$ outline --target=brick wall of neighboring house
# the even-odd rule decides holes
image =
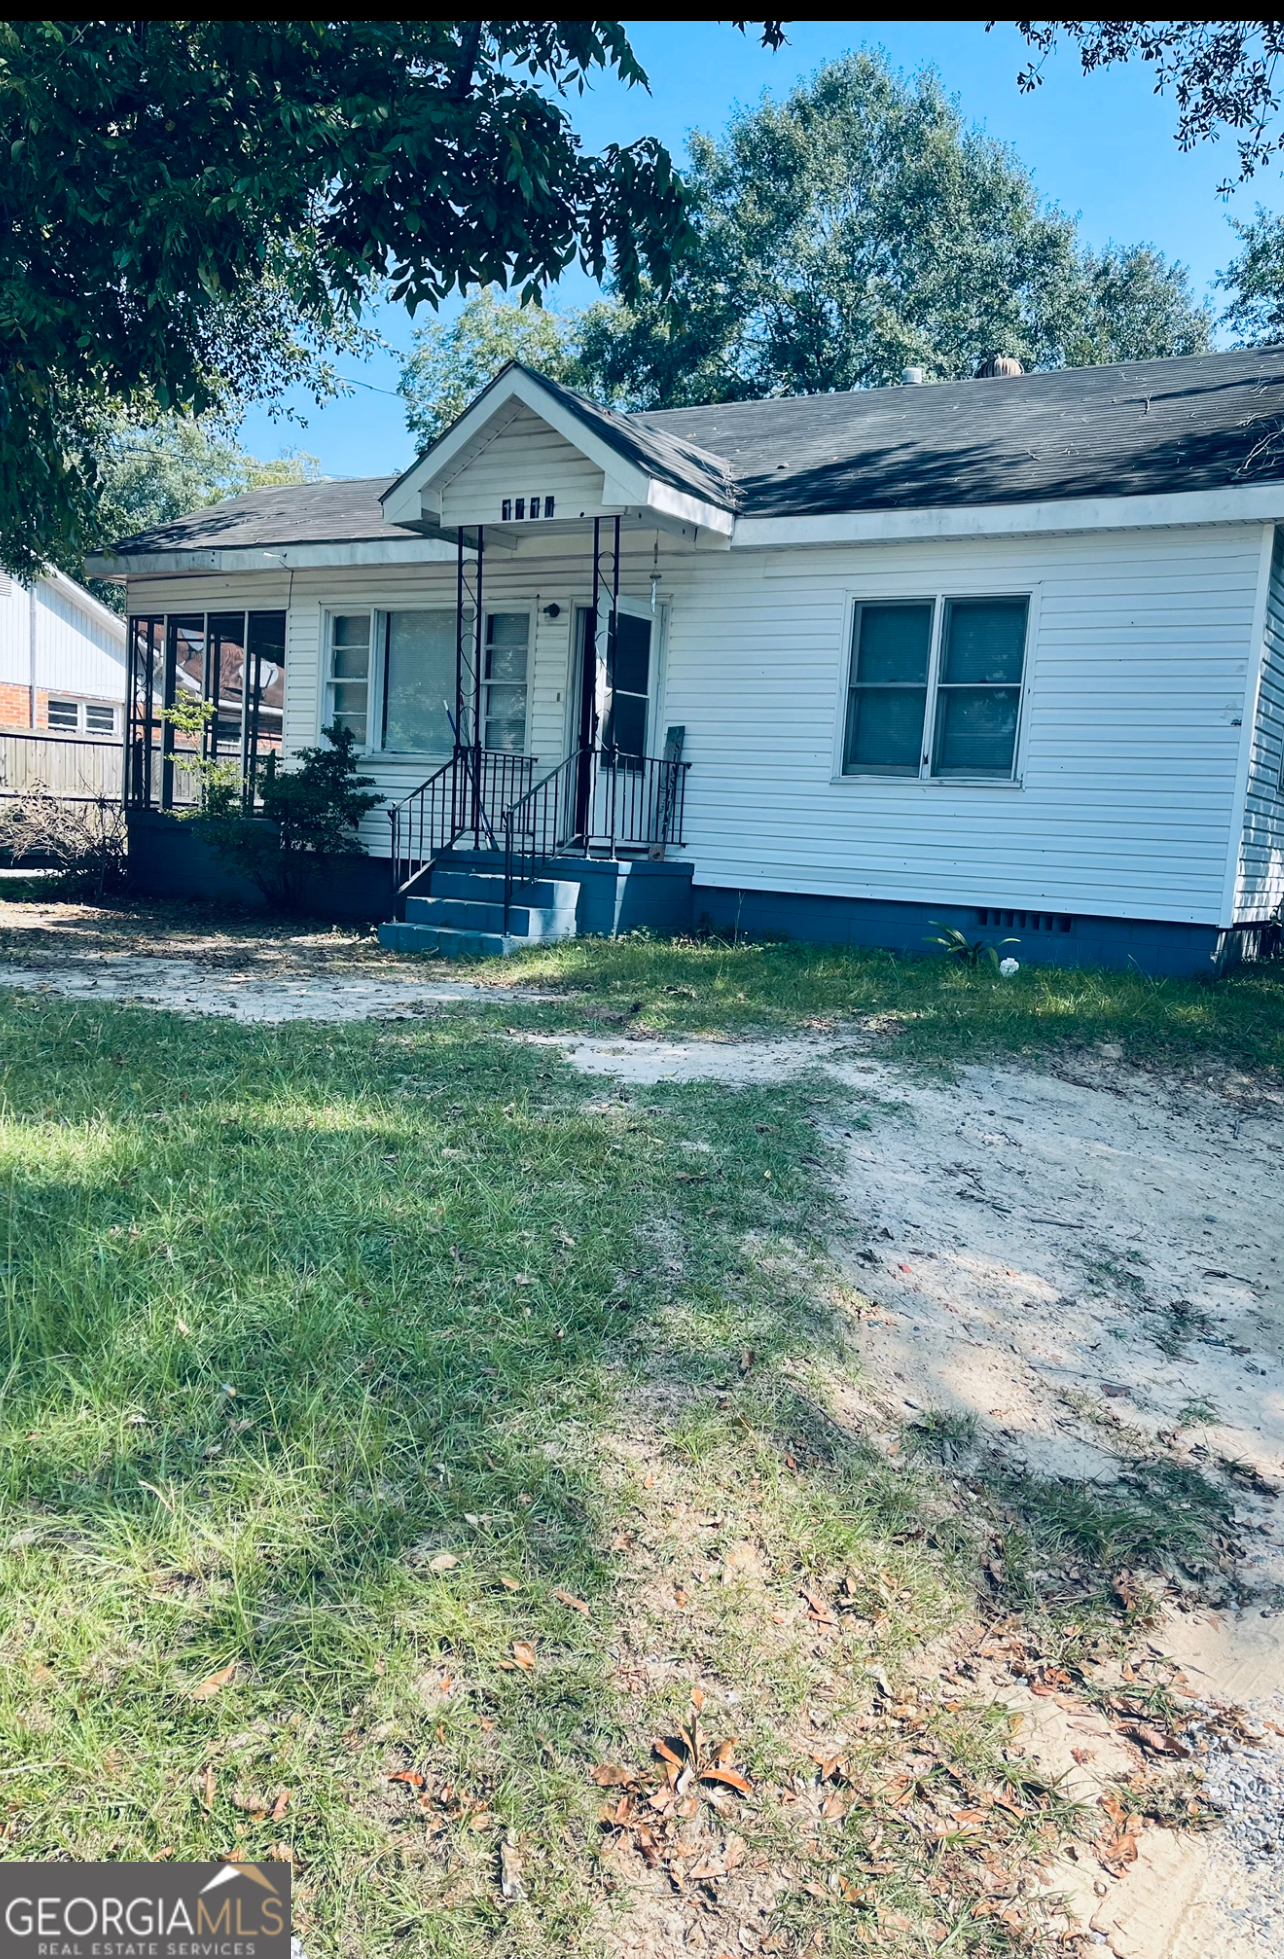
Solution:
[[[27,686],[14,682],[0,682],[0,724],[8,728],[25,728],[30,726],[30,692]],[[37,690],[37,726],[47,726],[47,693],[43,690]]]

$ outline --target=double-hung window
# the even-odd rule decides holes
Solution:
[[[843,774],[950,780],[1011,780],[1014,773],[1029,610],[1028,596],[1006,596],[859,602],[854,610],[842,762]]]
[[[372,616],[368,611],[354,614],[336,614],[331,617],[331,634],[328,720],[350,730],[358,746],[364,748],[368,741],[372,644]]]
[[[530,615],[526,610],[487,613],[484,662],[483,737],[485,749],[524,754],[526,745]]]

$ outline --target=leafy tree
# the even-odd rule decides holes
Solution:
[[[1173,90],[1179,111],[1176,141],[1184,152],[1228,132],[1235,134],[1241,184],[1284,150],[1284,130],[1280,129],[1281,91],[1277,76],[1284,49],[1284,22],[1212,20],[1146,21],[1109,20],[1105,21],[1019,21],[1014,24],[1039,55],[1018,74],[1018,86],[1027,93],[1041,85],[1043,63],[1062,38],[1077,45],[1084,73],[1139,58],[1153,69],[1157,93]],[[1219,187],[1224,194],[1234,187],[1229,179]]]
[[[174,409],[197,415],[276,393],[300,375],[322,389],[332,381],[323,356],[353,328],[371,288],[385,284],[412,308],[468,284],[518,284],[529,298],[575,261],[632,295],[643,272],[662,290],[675,255],[689,243],[683,192],[665,149],[652,138],[585,156],[560,99],[605,70],[636,86],[646,78],[618,21],[32,20],[0,22],[0,218],[7,247],[0,268],[0,341],[7,355],[0,393],[0,558],[19,575],[80,549],[90,524],[97,464],[121,409],[137,422]],[[763,40],[779,44],[779,26],[763,22]]]
[[[320,466],[316,458],[297,449],[265,462],[245,452],[220,425],[168,416],[146,427],[121,426],[105,443],[99,466],[93,545],[98,548],[198,509],[260,487],[319,480]],[[88,580],[91,590],[113,609],[123,610],[123,589],[107,580]],[[76,577],[84,577],[79,557],[61,567]]]
[[[1222,319],[1242,345],[1258,345],[1284,342],[1284,218],[1258,207],[1251,222],[1231,221],[1242,248],[1219,279],[1232,296]]]
[[[407,403],[406,420],[411,433],[423,448],[448,427],[509,360],[515,359],[556,380],[575,385],[582,379],[575,344],[576,316],[503,301],[490,285],[469,298],[459,315],[450,323],[435,322],[414,332],[411,355],[397,387]]]
[[[1003,146],[968,126],[931,70],[906,81],[879,56],[861,53],[830,63],[781,102],[768,99],[735,117],[721,142],[698,136],[692,144],[692,220],[699,244],[674,275],[671,305],[650,289],[636,302],[590,308],[580,323],[580,363],[602,393],[631,406],[666,406],[889,384],[912,365],[939,381],[966,376],[987,353],[1009,353],[1031,366],[1195,352],[1209,345],[1211,314],[1191,301],[1187,273],[1147,247],[1084,252],[1067,216],[1040,203],[1028,173]]]
[[[971,375],[979,357],[1001,350],[1034,367],[1199,351],[1209,343],[1211,315],[1191,300],[1186,272],[1147,247],[1083,251],[1070,218],[1039,201],[1033,182],[1011,151],[967,125],[931,70],[906,81],[879,56],[859,52],[827,65],[789,95],[737,113],[720,142],[698,135],[692,143],[691,218],[698,245],[675,269],[671,302],[645,281],[640,296],[590,308],[580,321],[580,362],[596,392],[629,406],[663,406],[888,384],[913,364],[937,380]]]

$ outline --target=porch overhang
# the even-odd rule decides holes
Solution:
[[[641,518],[663,531],[695,534],[696,543],[713,548],[728,548],[737,522],[730,500],[701,491],[700,479],[717,482],[716,460],[690,451],[691,482],[672,481],[673,472],[650,466],[612,425],[618,419],[598,410],[590,421],[568,392],[553,387],[528,370],[514,364],[505,369],[444,434],[392,486],[380,501],[385,521],[430,535],[451,525],[444,492],[522,408],[536,416],[601,475],[600,498],[579,512],[583,522],[598,517]],[[505,528],[499,508],[474,515],[472,520],[485,522],[488,535]]]

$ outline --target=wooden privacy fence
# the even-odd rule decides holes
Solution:
[[[12,798],[42,790],[65,801],[92,801],[102,797],[120,801],[123,783],[123,744],[121,740],[73,738],[39,732],[0,732],[0,798]]]

